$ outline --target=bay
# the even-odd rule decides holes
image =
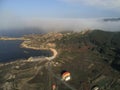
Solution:
[[[13,41],[5,40],[7,41],[2,40],[4,41],[0,41],[0,62],[8,62],[21,59],[28,59],[29,57],[44,56],[51,56],[52,55],[50,51],[46,50],[35,50],[23,48],[20,47],[20,44],[24,41],[19,41],[17,40]]]

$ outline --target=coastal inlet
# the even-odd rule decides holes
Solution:
[[[1,40],[0,43],[0,62],[7,62],[23,59],[27,59],[31,57],[35,57],[39,56],[43,57],[41,56],[48,56],[46,57],[52,56],[52,52],[51,54],[50,50],[34,50],[30,49],[22,48],[20,46],[23,41],[19,40]]]

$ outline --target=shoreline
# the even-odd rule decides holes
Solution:
[[[53,48],[49,48],[47,49],[48,48],[44,49],[45,50],[50,50],[50,51],[52,54],[52,56],[48,57],[45,56],[45,59],[49,60],[48,61],[52,60],[56,58],[58,54],[57,50]],[[18,61],[17,60],[8,62],[0,62],[0,67],[4,66],[5,65],[13,64],[17,62],[31,62],[31,61],[28,61],[29,57],[28,59],[21,59],[19,60],[18,58]],[[21,48],[26,48],[36,50],[37,49],[38,50],[44,50],[43,49],[32,47],[30,47],[26,46],[28,47],[23,47]],[[32,61],[32,63],[33,62],[35,61]],[[39,57],[39,56],[38,55],[38,57]]]
[[[18,40],[23,41],[28,40],[22,37],[17,38],[5,37],[0,37],[0,40],[12,40],[10,41],[14,40]]]
[[[40,48],[36,47],[28,46],[25,44],[26,40],[24,40],[20,45],[21,48],[25,48],[35,50],[48,50],[50,48]]]
[[[30,49],[35,50],[48,50],[50,48],[43,48],[31,47],[26,45],[22,43],[20,46],[22,48]]]
[[[57,49],[51,48],[50,48],[46,49],[48,48],[44,49],[32,47],[27,47],[29,46],[25,47],[22,46],[22,48],[30,49],[35,50],[49,50],[51,54],[51,56],[47,57],[48,56],[43,57],[48,60],[52,60],[52,59],[56,58],[57,54],[58,54],[56,50]],[[28,61],[30,57],[25,59],[24,57],[22,60],[22,58],[11,61],[5,62],[0,62],[0,67],[6,65],[12,64],[18,62],[32,62],[30,61]],[[39,58],[39,56],[36,57]],[[33,63],[34,61],[35,60],[32,61]],[[34,58],[34,57],[33,56],[33,58]]]
[[[58,54],[57,50],[54,48],[39,48],[27,46],[28,45],[24,44],[24,41],[21,45],[22,48],[25,48],[35,50],[50,50],[52,54],[52,56],[48,57],[46,57],[46,59],[51,60],[55,58],[56,58],[56,57]]]
[[[25,43],[27,40],[24,39],[24,41],[23,39],[24,38],[19,38],[20,41],[22,39],[23,41],[20,45],[20,48],[24,48],[34,50],[47,50],[51,52],[51,56],[47,57],[47,56],[44,57],[48,60],[51,60],[55,58],[56,58],[56,57],[58,53],[56,49],[54,48],[49,47],[51,48],[40,48],[27,46]],[[3,63],[6,64],[7,65],[8,64],[16,62],[16,60],[14,61],[6,62]],[[29,57],[28,59],[25,59],[24,62],[28,61]],[[10,40],[16,40],[16,37],[15,39],[11,38],[13,39],[9,39]],[[4,62],[0,62],[0,64],[4,64],[2,63]],[[4,38],[4,40],[5,40],[5,39]],[[38,57],[39,57],[39,56],[38,55]],[[20,58],[20,60],[21,60],[21,59]],[[7,39],[7,40],[8,40],[8,39]]]

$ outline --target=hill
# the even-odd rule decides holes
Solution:
[[[120,18],[105,18],[107,19],[103,19],[103,21],[108,22],[108,21],[113,22],[115,22],[120,21]]]
[[[110,90],[118,90],[119,87],[117,87],[118,83],[118,81],[115,81],[113,86],[113,82],[115,77],[119,77],[119,75],[115,74],[116,70],[119,71],[120,71],[120,52],[119,54],[120,48],[119,49],[120,43],[120,32],[109,32],[98,30],[92,30],[94,31],[89,31],[77,33],[69,33],[62,38],[62,39],[58,41],[57,39],[56,44],[56,45],[60,52],[60,54],[56,60],[57,61],[62,64],[61,65],[59,68],[55,68],[55,72],[57,73],[63,70],[65,70],[69,71],[73,74],[72,79],[71,83],[70,81],[69,83],[75,87],[77,87],[77,90],[78,90],[82,87],[80,86],[87,87],[88,87],[96,85],[100,86],[102,90],[106,90],[104,89],[106,88]],[[60,89],[64,90],[68,90],[61,86],[62,88]],[[84,82],[86,86],[84,86]],[[84,90],[88,90],[90,89],[86,89]],[[89,81],[89,85],[88,83]],[[81,82],[83,83],[80,83]]]
[[[120,36],[120,32],[109,32],[98,30],[93,30],[93,31],[71,32],[51,33],[39,35],[27,35],[23,37],[26,39],[21,45],[26,48],[37,49],[44,49],[55,48],[58,52],[58,56],[48,65],[44,59],[41,59],[45,62],[40,61],[34,62],[28,62],[18,61],[7,64],[0,67],[0,87],[8,85],[14,87],[14,89],[23,90],[52,90],[52,85],[55,84],[56,86],[56,90],[93,90],[93,88],[97,86],[98,87],[102,90],[119,90],[120,88]],[[62,72],[64,72],[66,71],[70,72],[71,76],[71,80],[67,82],[65,82],[61,80],[61,76]],[[13,80],[13,78],[11,79],[7,78],[11,73],[16,76]]]

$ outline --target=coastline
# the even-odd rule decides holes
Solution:
[[[10,41],[15,40],[22,40],[20,41],[24,40],[22,41],[28,40],[22,37],[16,38],[4,37],[0,37],[0,40],[12,40]]]
[[[26,48],[36,50],[50,50],[50,51],[52,54],[53,55],[49,57],[45,57],[45,59],[49,60],[48,61],[52,60],[56,58],[58,54],[57,50],[54,48],[49,48],[41,49],[43,48],[30,47],[26,45],[25,47],[21,45],[23,47],[21,48]],[[9,62],[1,63],[0,62],[0,67],[12,64],[19,62],[25,62],[23,63],[30,62],[32,61],[29,61],[29,57],[28,59],[21,59],[17,61],[17,60]],[[33,60],[32,62],[34,62]],[[38,57],[39,59],[39,56]]]
[[[27,46],[28,45],[24,44],[24,42],[19,46],[22,48],[24,48],[36,50],[48,50],[50,48],[40,48]]]
[[[56,58],[56,57],[58,54],[57,50],[54,48],[42,48],[32,47],[28,46],[24,43],[25,41],[21,44],[22,49],[23,48],[24,48],[36,50],[50,50],[52,54],[52,56],[48,57],[45,58],[49,60]]]
[[[2,38],[0,38],[0,40],[22,40],[22,43],[19,45],[20,48],[32,49],[31,50],[47,50],[50,51],[51,54],[51,56],[48,57],[45,57],[47,60],[52,60],[52,59],[56,58],[57,55],[59,53],[56,51],[55,46],[54,47],[51,45],[51,43],[48,43],[48,45],[46,45],[46,47],[44,47],[44,45],[42,47],[34,47],[34,46],[32,46],[27,43],[30,43],[31,41],[30,39],[26,39],[22,37],[21,38],[8,38],[8,37],[2,37]],[[6,63],[11,63],[15,61],[6,62]],[[27,59],[25,60],[26,63]],[[28,44],[28,45],[27,44]]]

